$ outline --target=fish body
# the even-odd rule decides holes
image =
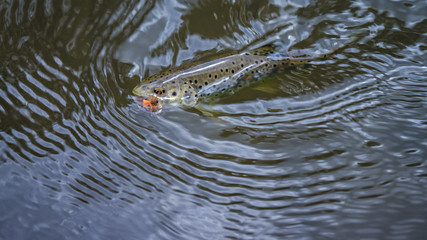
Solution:
[[[177,104],[187,106],[195,106],[199,101],[224,94],[233,92],[243,87],[256,82],[277,72],[280,72],[298,65],[304,65],[310,63],[311,61],[325,59],[328,54],[320,54],[310,50],[297,50],[286,52],[275,52],[273,48],[269,47],[264,47],[250,51],[226,56],[198,64],[193,64],[161,72],[145,79],[138,85],[133,90],[137,103],[153,112],[161,110],[162,106],[168,104]]]

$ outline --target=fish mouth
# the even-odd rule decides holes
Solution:
[[[159,101],[158,97],[154,96],[146,97],[139,96],[135,96],[134,99],[135,103],[136,103],[144,109],[150,112],[155,113],[159,113],[161,109],[161,105]]]

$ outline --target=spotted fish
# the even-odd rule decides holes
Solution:
[[[159,112],[165,104],[177,104],[185,106],[195,106],[198,102],[225,94],[230,93],[250,84],[261,80],[275,73],[284,71],[295,66],[308,64],[312,61],[326,59],[329,54],[320,54],[310,50],[295,50],[287,52],[275,52],[273,47],[267,46],[250,51],[226,56],[202,63],[183,66],[158,73],[145,79],[138,85],[133,90],[136,102],[146,109],[152,112]]]

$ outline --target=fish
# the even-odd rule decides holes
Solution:
[[[326,53],[320,53],[311,49],[306,49],[286,51],[275,51],[275,48],[271,46],[265,46],[253,50],[227,55],[203,62],[198,62],[186,65],[160,72],[142,80],[133,90],[134,98],[135,102],[145,109],[153,113],[159,112],[167,105],[176,105],[186,107],[193,107],[202,102],[206,102],[224,95],[231,94],[247,86],[269,77],[276,73],[280,73],[298,66],[310,64],[311,62],[326,59],[331,55],[333,51]]]

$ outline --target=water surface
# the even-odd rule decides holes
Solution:
[[[427,233],[427,80],[427,3],[421,0],[395,1],[377,0],[335,1],[48,1],[2,1],[0,9],[0,239],[423,239]],[[311,48],[325,50],[340,47],[335,58],[307,69],[299,69],[267,80],[256,88],[245,89],[212,105],[205,106],[205,110],[173,108],[154,116],[140,109],[130,98],[132,89],[142,78],[166,69],[197,60],[210,59],[218,54],[251,49],[273,42],[286,49]]]

